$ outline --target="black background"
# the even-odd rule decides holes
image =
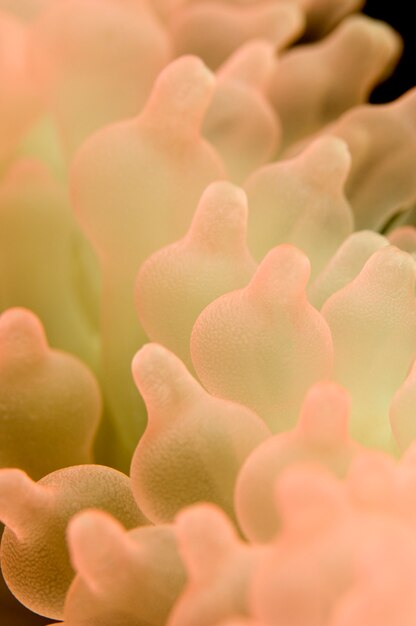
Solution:
[[[416,19],[411,16],[411,9],[416,10],[416,3],[412,0],[388,0],[386,3],[381,0],[368,0],[363,10],[363,12],[370,16],[384,21],[388,23],[400,33],[404,41],[405,48],[403,56],[393,75],[384,83],[375,89],[371,97],[371,101],[377,103],[387,102],[398,97],[403,93],[416,85]]]

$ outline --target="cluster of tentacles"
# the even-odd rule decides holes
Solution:
[[[374,87],[392,72],[403,48],[400,38],[389,26],[359,14],[360,0],[0,0],[0,469],[0,521],[5,525],[1,545],[0,624],[30,626],[62,621],[65,626],[415,626],[416,617],[416,227],[416,89],[387,105],[365,104]]]

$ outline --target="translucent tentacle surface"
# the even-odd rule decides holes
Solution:
[[[185,571],[178,553],[173,527],[166,525],[141,527],[128,532],[113,518],[103,512],[87,511],[75,516],[69,525],[68,538],[72,564],[77,574],[68,593],[64,610],[65,624],[84,626],[164,626],[171,609],[185,584]]]
[[[323,306],[322,313],[329,325],[334,343],[334,378],[348,389],[352,398],[351,428],[353,434],[358,440],[374,446],[389,449],[393,445],[388,413],[392,397],[405,378],[416,352],[416,311],[415,288],[416,266],[414,260],[409,254],[390,246],[373,254],[355,279],[330,297]]]
[[[265,551],[265,555],[255,572],[251,589],[250,604],[252,614],[271,626],[278,624],[302,626],[346,625],[353,623],[361,626],[381,624],[386,625],[403,623],[410,626],[415,606],[414,596],[410,590],[414,573],[416,544],[411,526],[404,519],[392,514],[393,509],[386,508],[382,483],[393,474],[382,459],[364,458],[354,470],[357,485],[366,481],[369,470],[367,486],[375,480],[374,486],[381,499],[365,510],[350,495],[341,483],[321,469],[311,466],[299,466],[288,470],[277,483],[276,503],[283,521],[282,532]]]
[[[348,436],[348,424],[349,402],[348,395],[341,387],[329,382],[322,382],[313,386],[306,396],[297,425],[294,430],[280,434],[268,439],[254,450],[241,469],[236,486],[235,496],[237,517],[246,536],[252,541],[269,541],[276,536],[281,524],[274,502],[273,496],[276,480],[286,467],[307,462],[322,464],[339,476],[345,476],[358,447]]]
[[[65,532],[68,521],[77,511],[93,507],[105,510],[113,515],[129,529],[146,522],[133,499],[128,477],[110,468],[96,465],[80,465],[59,470],[46,476],[38,483],[33,483],[23,471],[12,469],[0,470],[0,519],[6,526],[1,543],[1,564],[4,577],[9,587],[20,602],[35,612],[56,619],[62,619],[65,596],[74,575],[70,562],[65,540]]]
[[[357,13],[364,0],[0,0],[0,535],[0,626],[92,626],[416,626],[416,87],[389,104],[376,105],[400,80],[371,91],[391,73],[402,50],[412,52],[390,26]]]
[[[313,281],[308,285],[308,296],[312,304],[319,309],[321,309],[326,300],[335,292],[342,289],[354,280],[363,268],[365,264],[372,255],[380,249],[389,245],[389,240],[377,233],[370,231],[359,231],[352,234],[343,242],[334,255],[323,269]]]
[[[233,495],[235,483],[239,469],[252,450],[271,434],[257,415],[245,407],[210,396],[191,376],[179,359],[157,344],[148,344],[136,356],[133,363],[133,375],[148,409],[148,426],[134,454],[131,469],[132,488],[139,506],[154,523],[169,522],[184,506],[203,501],[214,502],[233,517]]]
[[[373,87],[392,69],[400,54],[402,46],[401,41],[396,32],[386,24],[361,16],[354,16],[343,21],[336,30],[320,42],[294,48],[283,55],[276,67],[270,89],[270,98],[282,122],[283,132],[281,149],[313,134],[337,118],[347,110],[366,101]],[[343,80],[336,80],[341,72]]]
[[[323,317],[308,303],[305,292],[310,270],[309,261],[303,253],[289,245],[282,245],[272,250],[263,261],[251,281],[245,289],[226,294],[213,302],[201,314],[195,324],[191,338],[191,350],[193,362],[198,375],[208,390],[215,395],[245,404],[257,412],[270,426],[274,432],[292,427],[295,422],[305,393],[314,382],[330,376],[332,365],[332,342],[329,329]]]
[[[124,2],[113,0],[73,0],[69,2],[50,2],[37,27],[40,41],[54,77],[53,108],[67,153],[71,155],[86,137],[97,129],[114,121],[135,115],[140,111],[148,96],[154,81],[170,58],[170,45],[163,29],[141,0],[131,0]]]
[[[216,182],[207,187],[200,200],[189,230],[184,238],[156,252],[144,262],[140,269],[136,283],[136,304],[140,322],[151,340],[159,342],[177,354],[188,366],[192,368],[189,345],[192,328],[198,316],[206,306],[222,294],[245,286],[253,275],[256,265],[247,248],[246,241],[247,215],[248,210],[246,197],[243,191],[227,182]]]
[[[175,524],[180,553],[184,561],[189,579],[167,622],[167,626],[214,626],[220,621],[235,615],[248,615],[247,597],[249,581],[262,551],[254,546],[248,546],[239,540],[232,526],[224,513],[211,505],[196,505],[184,510],[178,517]]]
[[[353,229],[353,219],[351,210],[344,194],[344,186],[350,166],[350,157],[345,145],[336,138],[323,138],[316,141],[297,158],[267,165],[255,172],[245,183],[250,208],[249,219],[249,246],[256,258],[261,259],[272,247],[281,243],[290,243],[298,247],[306,253],[311,263],[313,277],[318,273]]]
[[[384,105],[364,105],[344,114],[333,126],[330,131],[346,141],[352,156],[352,165],[346,188],[347,196],[354,211],[356,227],[360,229],[364,228],[381,229],[396,213],[412,207],[416,199],[416,185],[413,166],[416,156],[416,127],[415,123],[416,93],[415,88],[394,102]]]
[[[352,577],[351,553],[354,537],[344,522],[350,513],[350,506],[340,484],[332,476],[321,469],[307,465],[290,469],[277,483],[277,504],[284,526],[275,543],[269,546],[253,577],[250,598],[252,614],[269,626],[280,624],[295,626],[322,626],[329,623],[334,601],[347,589]]]
[[[281,125],[265,94],[265,86],[269,81],[275,62],[273,45],[266,41],[255,41],[247,44],[238,50],[218,71],[218,83],[213,100],[207,112],[203,126],[203,134],[217,150],[223,159],[228,177],[233,181],[239,183],[243,182],[252,171],[272,159],[276,151],[281,131]]]

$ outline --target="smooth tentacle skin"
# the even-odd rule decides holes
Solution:
[[[68,521],[75,513],[85,508],[101,508],[115,516],[130,529],[147,522],[134,502],[128,477],[110,468],[96,465],[79,465],[59,470],[47,475],[38,483],[32,482],[25,473],[17,469],[0,469],[0,519],[6,526],[2,541],[2,571],[8,585],[21,602],[34,611],[48,617],[58,619],[62,617],[65,597],[74,574],[70,562],[65,540],[65,532]]]
[[[77,575],[68,593],[65,608],[65,625],[87,626],[92,623],[104,626],[163,626],[170,611],[185,584],[185,571],[177,549],[177,543],[173,527],[169,525],[149,526],[126,531],[115,519],[101,511],[85,511],[72,518],[68,531],[68,539],[72,563]]]
[[[242,529],[247,537],[253,541],[267,542],[275,536],[281,524],[273,500],[273,494],[276,481],[285,468],[298,463],[314,462],[323,465],[339,476],[345,476],[350,464],[360,448],[348,437],[349,398],[345,390],[333,383],[325,382],[314,385],[306,396],[296,427],[291,431],[276,435],[268,439],[251,454],[240,471],[235,493],[237,516]]]
[[[416,87],[391,102],[376,105],[373,89],[393,73],[405,43],[391,26],[359,13],[364,0],[0,0],[0,626],[416,626]]]
[[[277,66],[270,87],[270,98],[282,122],[284,133],[282,139],[282,149],[311,135],[340,116],[344,111],[365,101],[375,84],[393,67],[401,51],[401,42],[396,33],[387,25],[368,18],[355,16],[347,19],[339,25],[337,29],[323,41],[293,49],[284,55]],[[341,72],[343,76],[343,81],[337,81],[336,77]]]
[[[191,338],[191,354],[197,374],[210,392],[224,398],[245,404],[258,413],[270,426],[273,431],[285,430],[294,424],[305,392],[315,382],[331,375],[333,354],[331,334],[323,317],[307,301],[305,290],[310,271],[309,259],[296,248],[286,244],[273,249],[262,262],[247,288],[226,294],[209,305],[201,314],[195,324]]]
[[[72,355],[50,349],[40,322],[33,313],[24,309],[10,309],[0,316],[0,438],[3,444],[0,449],[0,467],[17,467],[25,471],[36,480],[55,470],[72,465],[87,463],[93,460],[93,443],[101,414],[101,399],[98,385],[93,375],[85,365]],[[45,431],[50,431],[50,436],[45,439]]]
[[[279,120],[274,114],[265,92],[270,81],[273,69],[276,62],[273,44],[263,40],[258,40],[241,47],[217,70],[218,84],[211,104],[204,119],[203,130],[204,135],[217,150],[224,162],[227,175],[233,182],[242,183],[253,170],[272,159],[280,141],[281,127]]]
[[[388,414],[389,406],[394,393],[405,378],[416,354],[416,305],[415,292],[416,267],[414,258],[392,246],[380,250],[371,256],[359,274],[353,281],[330,297],[323,306],[322,313],[329,325],[334,343],[334,378],[350,391],[352,399],[351,428],[354,436],[360,441],[389,450],[393,444]],[[385,334],[382,344],[378,343],[380,327]]]
[[[330,129],[331,134],[335,134],[346,142],[352,156],[352,166],[346,188],[347,195],[353,209],[357,228],[382,228],[396,213],[412,207],[416,199],[416,185],[413,170],[416,130],[415,121],[416,99],[416,90],[412,90],[391,104],[380,106],[363,105],[346,113]]]
[[[68,153],[72,154],[87,136],[99,128],[114,121],[136,115],[144,105],[156,77],[170,59],[170,46],[165,32],[141,0],[131,0],[127,2],[84,0],[80,2],[50,2],[47,10],[43,12],[36,34],[45,48],[44,54],[51,62],[50,70],[58,83],[54,92],[53,110],[58,119],[58,126]]]
[[[283,623],[295,626],[320,625],[329,619],[331,599],[348,586],[351,575],[348,550],[348,543],[354,543],[349,527],[348,502],[336,480],[321,469],[301,465],[285,474],[278,483],[276,493],[277,507],[283,522],[283,529],[278,539],[267,550],[255,574],[251,591],[251,601],[254,614],[268,624]],[[347,556],[343,554],[346,548]]]
[[[212,502],[218,505],[229,514],[233,515],[233,494],[235,481],[241,465],[253,449],[269,436],[270,432],[259,417],[245,407],[210,396],[191,376],[179,359],[160,346],[150,343],[138,353],[133,362],[133,374],[137,385],[146,403],[149,423],[133,457],[131,469],[132,488],[138,503],[149,519],[155,523],[169,523],[178,511],[185,506],[201,501]]]
[[[310,283],[308,287],[308,296],[312,304],[320,309],[329,297],[350,283],[355,279],[371,256],[376,252],[389,244],[388,239],[378,234],[371,231],[359,231],[350,235],[341,245],[315,280]]]
[[[244,545],[236,535],[234,529],[224,513],[212,506],[206,504],[192,507],[179,514],[176,524],[179,549],[189,576],[189,581],[174,608],[167,623],[170,626],[190,626],[197,623],[203,626],[214,626],[221,620],[236,615],[244,615],[248,613],[247,598],[248,585],[253,571],[262,553],[261,547]]]
[[[209,303],[225,293],[247,285],[257,267],[247,248],[246,237],[248,206],[244,191],[226,182],[216,182],[207,187],[200,200],[190,227],[184,238],[156,252],[145,261],[141,267],[136,280],[136,304],[140,321],[149,338],[164,345],[177,354],[188,366],[192,367],[189,347],[192,328],[198,316]]]
[[[258,170],[244,183],[251,209],[249,219],[249,246],[256,258],[261,259],[270,248],[281,243],[291,243],[302,250],[307,254],[312,266],[312,276],[316,275],[330,259],[344,240],[353,231],[353,218],[351,210],[344,193],[344,186],[350,166],[350,155],[344,143],[335,138],[323,138],[316,141],[296,159],[274,163]]]

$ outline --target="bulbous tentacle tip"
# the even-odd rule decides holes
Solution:
[[[153,359],[158,360],[164,360],[166,351],[168,352],[162,345],[155,343],[147,343],[142,346],[133,359],[132,364],[132,370],[133,374],[141,371],[142,367],[146,367],[146,364],[153,361]]]
[[[138,316],[149,339],[170,349],[192,368],[189,350],[190,335],[195,321],[204,308],[217,297],[247,284],[256,269],[256,264],[248,250],[246,240],[248,207],[246,195],[242,189],[226,181],[217,181],[207,186],[201,196],[190,226],[185,236],[152,254],[141,266],[137,275],[135,287],[135,300]]]
[[[212,251],[240,251],[246,249],[246,237],[248,206],[247,197],[243,189],[228,182],[218,181],[209,185],[203,193],[199,203],[187,237],[188,241],[196,246],[206,248]]]
[[[413,257],[408,253],[393,246],[386,246],[374,254],[369,260],[364,268],[363,274],[368,273],[367,277],[369,281],[372,280],[382,288],[391,289],[396,285],[396,289],[404,293],[413,293],[415,287],[416,277],[416,263]]]
[[[343,190],[351,165],[351,155],[347,143],[343,140],[335,136],[327,135],[314,141],[300,156],[296,161],[306,179],[313,181],[320,187],[326,185],[328,188],[343,194]]]
[[[49,348],[43,327],[39,319],[29,309],[8,309],[0,318],[0,439],[6,438],[8,444],[0,446],[0,467],[18,467],[25,470],[32,478],[38,479],[63,466],[74,465],[91,460],[93,442],[101,415],[102,405],[100,390],[97,381],[85,364],[72,354]]]
[[[274,300],[277,307],[282,305],[281,297],[288,303],[304,297],[311,270],[309,259],[304,253],[294,246],[290,244],[283,244],[271,250],[263,260],[248,287],[249,293],[251,293],[253,298],[266,297],[268,301]]]
[[[327,310],[332,310],[334,302],[338,302],[345,298],[351,299],[359,296],[370,298],[370,294],[374,294],[374,298],[378,297],[383,300],[383,306],[388,307],[392,302],[387,296],[394,293],[401,299],[396,302],[414,310],[414,290],[416,278],[416,263],[411,255],[393,246],[386,246],[374,252],[367,261],[358,276],[341,290],[335,293],[325,304],[322,310],[325,316]],[[371,291],[368,290],[371,285]]]
[[[230,554],[239,548],[239,541],[235,529],[223,511],[213,505],[207,504],[198,504],[185,509],[178,514],[175,521],[175,528],[181,552],[191,576],[197,578],[214,575],[217,570],[219,564],[228,559]]]
[[[74,574],[71,567],[65,539],[65,532],[70,519],[80,510],[95,508],[104,510],[113,515],[129,529],[147,522],[137,507],[132,495],[128,477],[112,468],[96,465],[78,465],[53,472],[36,484],[22,474],[14,474],[15,486],[9,477],[8,488],[20,486],[20,495],[16,488],[4,508],[12,524],[6,528],[2,541],[2,565],[4,577],[13,594],[32,611],[53,619],[63,619],[64,601]],[[8,475],[4,474],[7,486]]]
[[[234,543],[236,539],[236,533],[225,514],[217,506],[210,504],[197,504],[190,506],[178,513],[175,519],[175,524],[178,532],[184,536],[189,537],[191,541],[203,536],[206,533],[215,537],[219,530],[219,536],[228,543]]]
[[[213,394],[245,404],[254,410],[276,430],[278,422],[285,420],[287,426],[297,417],[303,393],[317,380],[329,377],[332,364],[332,343],[328,327],[319,314],[309,303],[306,296],[306,290],[310,269],[310,262],[305,254],[290,244],[283,244],[270,251],[260,265],[247,287],[224,295],[205,308],[196,321],[191,336],[191,352],[194,366],[205,387]],[[306,386],[301,396],[293,391],[298,384]]]
[[[389,241],[381,235],[372,231],[366,230],[355,232],[346,238],[324,269],[310,285],[308,289],[308,295],[313,305],[320,310],[328,298],[354,280],[370,257],[378,250],[389,245]]]
[[[5,469],[0,469],[0,520],[17,536],[22,536],[37,525],[36,516],[48,514],[49,506],[53,501],[53,496],[46,488],[31,480],[27,474],[20,469],[10,468]]]
[[[77,575],[67,595],[65,606],[65,622],[75,625],[85,622],[85,612],[88,611],[89,622],[93,624],[103,623],[103,604],[106,608],[106,623],[111,624],[115,621],[126,626],[136,624],[166,624],[168,616],[184,585],[185,575],[183,564],[179,556],[173,526],[169,525],[147,526],[126,531],[110,516],[95,510],[91,510],[82,515],[75,516],[68,527],[75,533],[70,548]]]
[[[123,534],[124,529],[120,522],[110,516],[102,511],[91,509],[84,509],[72,517],[68,525],[67,532],[68,541],[70,546],[76,546],[79,554],[93,554],[98,542],[102,542],[102,547],[105,547],[105,543],[119,537]]]
[[[314,385],[308,392],[304,401],[301,411],[298,427],[308,440],[331,444],[337,442],[345,441],[348,437],[348,423],[351,404],[349,393],[341,386],[331,381],[323,381]]]
[[[190,374],[180,359],[161,345],[156,343],[149,343],[142,347],[133,359],[132,368],[133,376],[137,387],[143,397],[148,409],[149,419],[157,419],[164,416],[167,411],[172,420],[175,416],[174,407],[184,402],[192,395],[198,391],[199,386]]]
[[[13,359],[27,362],[31,357],[37,359],[47,353],[47,342],[44,330],[40,321],[35,314],[28,310],[23,308],[13,308],[6,311],[0,315],[0,362],[9,361]]]
[[[389,25],[382,21],[370,18],[364,15],[357,14],[347,17],[341,24],[339,28],[340,36],[343,45],[346,49],[353,47],[370,48],[369,53],[373,52],[379,57],[378,64],[383,65],[390,60],[391,62],[397,58],[402,50],[403,44],[400,35]]]
[[[83,511],[77,514],[70,520],[67,530],[67,537],[71,561],[74,568],[93,591],[111,584],[115,568],[120,567],[127,551],[125,529],[116,519],[101,511],[91,509]]]
[[[149,99],[139,119],[141,123],[159,126],[165,130],[167,126],[178,125],[182,132],[185,128],[189,133],[198,131],[202,123],[203,118],[211,100],[215,86],[215,76],[197,56],[187,55],[179,58],[168,65],[158,76]]]
[[[242,83],[248,86],[257,88],[261,90],[266,87],[275,63],[277,60],[275,47],[271,42],[261,39],[250,41],[237,50],[218,70],[217,74],[218,80],[234,80]]]
[[[352,398],[351,431],[356,440],[390,451],[394,449],[389,418],[390,404],[413,362],[416,337],[416,303],[414,294],[416,265],[411,255],[391,246],[385,246],[372,254],[357,277],[331,296],[324,304],[321,311],[331,330],[335,359],[335,379],[349,390]],[[376,391],[383,388],[383,395]]]

